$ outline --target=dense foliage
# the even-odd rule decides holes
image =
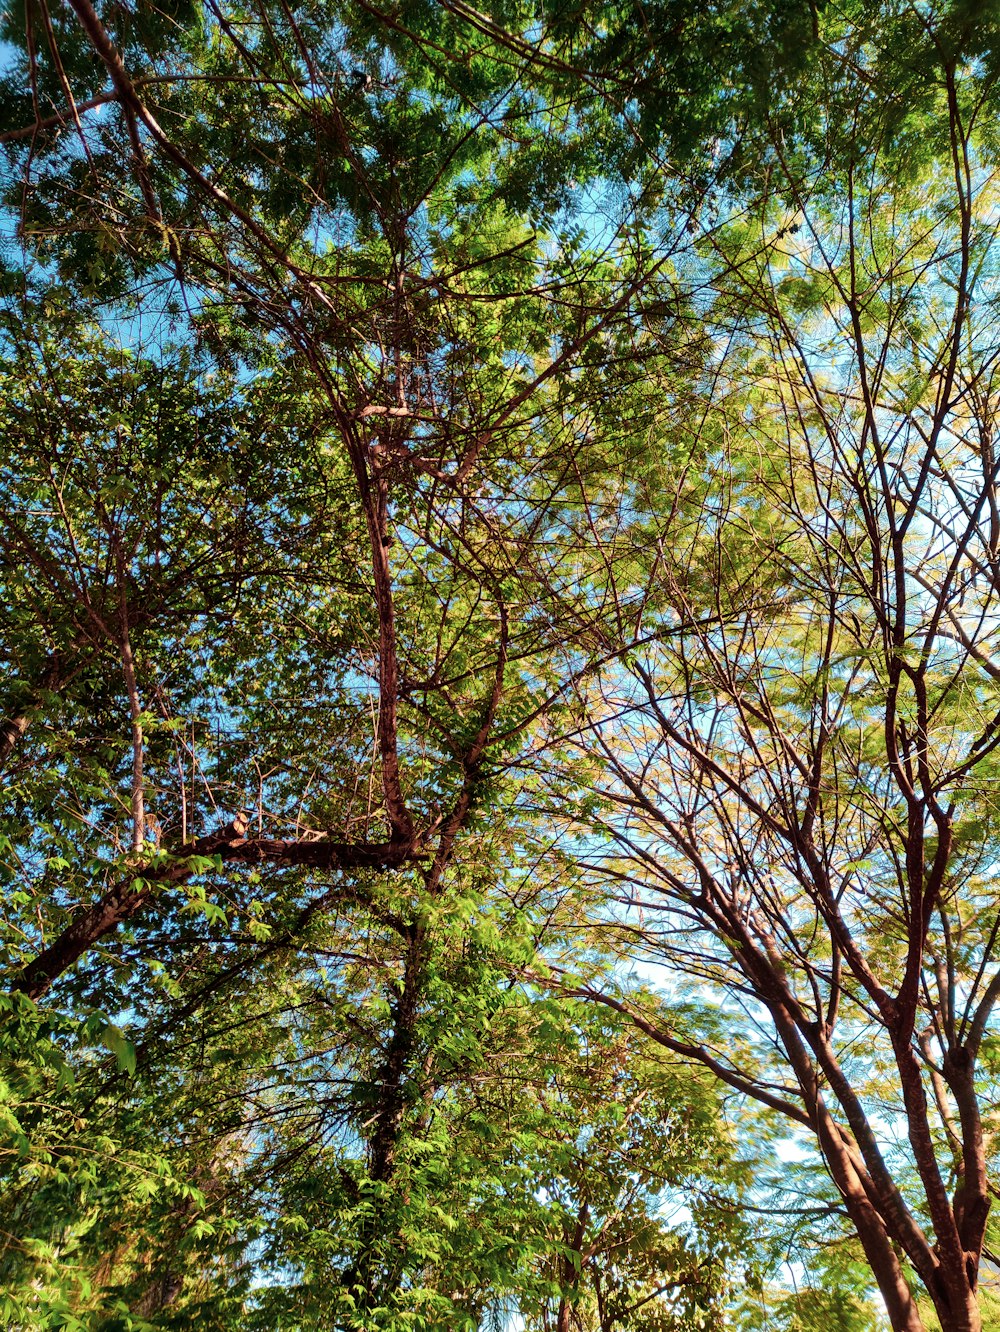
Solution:
[[[977,1332],[999,1316],[991,1290],[997,1102],[996,705],[1000,521],[995,443],[999,10],[987,3],[466,5],[463,1],[117,4],[28,0],[4,11],[0,139],[6,162],[0,282],[0,784],[0,1309],[11,1328],[412,1329],[669,1332],[706,1327]]]

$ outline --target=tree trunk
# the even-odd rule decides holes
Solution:
[[[931,1292],[937,1318],[943,1332],[983,1332],[982,1320],[975,1291],[970,1288],[964,1272],[954,1282],[948,1282],[948,1290],[936,1290]]]

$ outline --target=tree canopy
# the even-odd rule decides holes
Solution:
[[[5,157],[0,308],[0,883],[0,1303],[10,1327],[674,1332],[705,1327],[979,1332],[999,1316],[995,1284],[998,942],[996,787],[1000,517],[996,447],[998,12],[994,4],[561,4],[190,2],[166,6],[28,0],[4,12],[0,139]]]

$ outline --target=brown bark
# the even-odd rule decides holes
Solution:
[[[294,865],[332,870],[358,868],[394,869],[416,853],[411,845],[392,843],[345,843],[330,841],[287,841],[246,838],[247,820],[243,815],[224,828],[181,848],[174,859],[146,870],[139,863],[133,873],[113,886],[98,902],[78,912],[71,924],[31,962],[24,967],[10,987],[36,1000],[47,991],[52,982],[74,964],[87,950],[143,909],[160,889],[186,881],[196,874],[189,861],[193,857],[219,856],[224,863]]]
[[[131,805],[133,825],[132,848],[135,853],[141,852],[145,841],[144,738],[141,720],[142,707],[139,695],[135,663],[129,632],[123,561],[119,557],[119,563],[122,665],[128,699],[133,757]]]
[[[873,1181],[858,1158],[858,1148],[836,1122],[825,1101],[815,1065],[790,1014],[780,1004],[772,1007],[775,1025],[801,1089],[821,1151],[853,1223],[886,1306],[893,1332],[923,1332],[923,1324],[891,1240],[901,1241],[900,1230],[906,1235],[905,1248],[926,1267],[931,1255],[917,1228],[906,1224],[911,1219],[894,1188],[879,1187],[878,1175]],[[876,1150],[874,1159],[869,1151],[865,1163],[877,1171],[882,1161]]]
[[[395,1168],[395,1153],[406,1102],[406,1077],[415,1047],[420,994],[424,975],[424,932],[419,925],[406,926],[406,954],[403,975],[392,1008],[392,1034],[375,1081],[378,1089],[379,1104],[370,1141],[370,1172],[373,1179],[384,1182],[391,1178]]]
[[[583,1243],[590,1216],[590,1204],[584,1199],[579,1207],[574,1234],[564,1236],[569,1249],[576,1255],[576,1262],[567,1254],[562,1260],[562,1281],[564,1292],[560,1298],[557,1315],[556,1332],[570,1332],[572,1309],[573,1305],[568,1290],[578,1292],[583,1260]]]
[[[966,1049],[957,1047],[947,1052],[944,1063],[944,1075],[957,1103],[963,1148],[960,1175],[953,1202],[953,1206],[960,1239],[970,1272],[970,1279],[974,1279],[982,1256],[987,1221],[991,1206],[982,1123],[974,1086],[974,1061]]]

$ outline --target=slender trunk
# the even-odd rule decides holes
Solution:
[[[372,1179],[384,1184],[392,1180],[396,1167],[396,1156],[406,1108],[408,1077],[416,1044],[420,991],[424,976],[424,933],[418,925],[409,927],[404,972],[392,1007],[393,1029],[384,1055],[373,1082],[377,1104],[369,1146],[369,1174]],[[371,1306],[384,1303],[388,1295],[395,1291],[403,1278],[406,1253],[391,1216],[378,1201],[361,1225],[358,1237],[359,1257],[343,1278],[344,1288],[350,1292],[360,1315],[365,1316]]]
[[[388,553],[391,540],[388,525],[388,485],[383,475],[376,475],[374,486],[365,488],[363,496],[372,554],[372,568],[379,627],[379,695],[378,736],[385,805],[393,837],[412,840],[414,833],[413,822],[404,798],[397,744],[397,709],[399,685],[394,601],[391,570]]]
[[[583,1243],[590,1215],[590,1204],[585,1199],[580,1205],[574,1234],[564,1236],[569,1248],[575,1259],[568,1254],[562,1259],[562,1271],[564,1291],[560,1299],[557,1317],[556,1332],[570,1332],[570,1324],[572,1305],[568,1290],[578,1293],[583,1263],[582,1253]]]
[[[958,1182],[953,1201],[956,1222],[966,1256],[967,1269],[970,1283],[977,1278],[991,1203],[987,1176],[985,1143],[975,1086],[975,1059],[969,1049],[956,1046],[945,1053],[943,1072],[957,1104],[961,1132],[962,1154]]]
[[[377,1080],[380,1103],[371,1140],[371,1174],[374,1179],[384,1182],[391,1178],[394,1169],[395,1153],[406,1103],[407,1077],[415,1046],[420,993],[424,972],[424,933],[418,925],[410,926],[404,974],[396,1002],[393,1006],[393,1032]]]
[[[828,1170],[842,1197],[884,1301],[893,1332],[927,1332],[906,1280],[888,1228],[897,1209],[890,1206],[888,1219],[879,1212],[878,1200],[872,1197],[873,1185],[858,1157],[858,1148],[834,1118],[824,1098],[814,1062],[802,1041],[793,1019],[781,1004],[775,1002],[771,1009],[776,1028],[798,1081],[809,1116]]]
[[[144,738],[141,720],[141,709],[134,658],[130,639],[124,565],[120,550],[118,556],[118,569],[120,584],[121,646],[122,664],[128,700],[133,754],[131,806],[132,818],[132,850],[139,853],[145,844],[144,780]]]
[[[925,1326],[884,1223],[873,1204],[846,1147],[840,1130],[819,1097],[817,1136],[831,1176],[841,1192],[847,1212],[853,1224],[884,1302],[893,1332],[925,1332]]]

